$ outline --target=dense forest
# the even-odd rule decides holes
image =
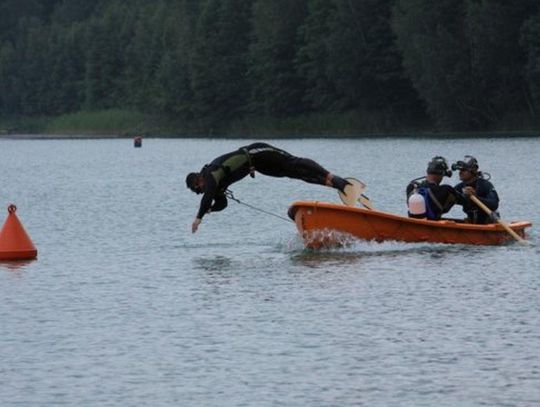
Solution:
[[[233,123],[264,118],[275,120],[348,116],[385,123],[379,128],[397,130],[415,123],[437,130],[468,131],[538,127],[540,104],[540,2],[535,0],[156,0],[0,0],[0,117],[56,116],[73,112],[124,109],[181,120],[206,131],[227,129]]]

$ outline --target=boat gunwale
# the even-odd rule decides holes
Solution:
[[[339,212],[348,212],[357,213],[368,216],[372,218],[385,218],[395,221],[407,223],[411,225],[426,226],[434,228],[441,228],[495,232],[505,231],[502,225],[493,223],[491,224],[479,224],[461,223],[450,219],[436,220],[432,220],[413,218],[388,212],[378,210],[374,210],[358,207],[354,207],[320,201],[295,201],[290,206],[294,214],[300,207],[309,208],[320,208],[338,211]],[[509,226],[513,229],[521,230],[532,226],[531,221],[516,221],[508,222]]]

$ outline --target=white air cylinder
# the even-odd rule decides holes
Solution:
[[[424,197],[418,193],[416,187],[413,192],[409,197],[408,202],[408,207],[409,215],[413,217],[425,217],[426,213],[426,205]]]

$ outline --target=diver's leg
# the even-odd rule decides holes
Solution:
[[[350,184],[346,180],[331,173],[315,161],[310,159],[291,156],[286,159],[282,160],[282,171],[285,176],[296,179],[299,179],[309,183],[329,186],[337,189],[343,192],[346,185]]]
[[[263,151],[252,154],[252,159],[255,169],[262,174],[275,177],[287,177],[295,179],[299,179],[309,183],[329,186],[337,189],[343,192],[345,187],[350,184],[346,180],[331,173],[313,160],[294,156],[283,150],[274,148],[271,150]]]

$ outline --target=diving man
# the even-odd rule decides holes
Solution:
[[[202,168],[200,172],[189,173],[186,178],[186,186],[197,194],[203,194],[198,212],[192,224],[192,233],[196,232],[205,214],[209,212],[222,211],[227,205],[226,190],[231,184],[240,180],[249,175],[254,178],[255,171],[268,176],[279,177],[287,177],[304,181],[310,183],[329,186],[343,192],[349,182],[331,173],[311,159],[297,157],[285,151],[265,143],[258,142],[242,147],[235,151],[220,156]]]

